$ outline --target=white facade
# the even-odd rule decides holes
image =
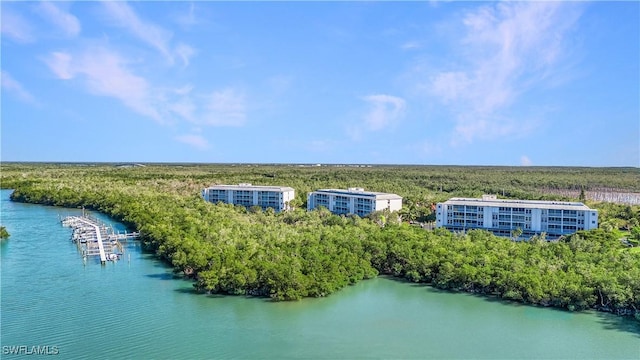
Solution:
[[[214,203],[220,202],[238,205],[242,205],[248,208],[252,206],[259,206],[264,209],[271,207],[277,212],[290,209],[289,203],[295,198],[295,190],[290,187],[266,186],[260,186],[244,183],[237,185],[216,185],[203,189],[201,196],[207,201]]]
[[[544,232],[551,239],[564,235],[571,234],[577,231],[594,229],[598,227],[598,212],[579,202],[534,201],[497,199],[495,195],[484,195],[482,199],[468,198],[453,198],[443,203],[437,204],[436,213],[436,227],[444,227],[453,231],[464,231],[470,229],[483,229],[488,230],[499,236],[510,236],[512,230],[521,229],[525,238]]]
[[[346,190],[332,189],[323,189],[317,190],[308,194],[307,203],[307,209],[312,210],[319,206],[323,206],[333,213],[338,214],[355,214],[361,217],[365,216],[372,212],[387,209],[393,212],[402,209],[402,197],[395,194],[365,191],[363,188],[350,188]]]

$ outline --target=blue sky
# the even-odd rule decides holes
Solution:
[[[1,161],[223,162],[505,165],[640,166],[640,2],[631,2],[243,2],[1,2],[2,43]]]

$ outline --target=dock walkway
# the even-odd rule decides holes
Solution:
[[[101,264],[104,264],[108,261],[116,261],[124,250],[120,241],[125,241],[137,239],[139,235],[137,232],[120,234],[121,233],[114,233],[113,228],[108,227],[98,220],[90,216],[84,215],[82,216],[68,216],[62,220],[62,225],[73,229],[72,239],[77,245],[79,250],[82,251],[83,257],[90,256],[99,256]]]

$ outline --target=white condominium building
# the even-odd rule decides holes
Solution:
[[[364,191],[364,188],[349,188],[348,190],[330,189],[323,189],[317,190],[308,194],[307,203],[307,209],[311,210],[321,206],[325,207],[334,214],[355,214],[361,217],[365,216],[372,212],[388,209],[391,211],[396,211],[402,209],[402,199],[399,195],[387,193]]]
[[[202,197],[207,201],[214,203],[220,202],[238,205],[242,205],[248,208],[252,206],[259,206],[264,209],[271,207],[277,212],[290,209],[289,202],[295,198],[295,190],[290,187],[268,186],[259,186],[246,183],[242,183],[238,185],[215,185],[202,190]]]
[[[579,202],[538,201],[497,199],[495,195],[484,195],[482,199],[470,198],[453,198],[443,203],[437,204],[436,215],[436,227],[444,227],[453,231],[464,231],[470,229],[484,229],[490,231],[499,236],[511,236],[511,231],[521,229],[525,238],[544,232],[551,239],[574,233],[579,230],[586,230],[598,228],[598,212]]]

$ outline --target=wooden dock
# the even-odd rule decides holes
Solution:
[[[72,239],[77,245],[84,257],[93,256],[99,256],[102,264],[106,264],[106,261],[117,261],[124,251],[121,241],[130,241],[138,238],[139,233],[115,233],[112,227],[110,227],[90,216],[84,215],[82,216],[68,216],[62,220],[62,225],[73,229]]]

